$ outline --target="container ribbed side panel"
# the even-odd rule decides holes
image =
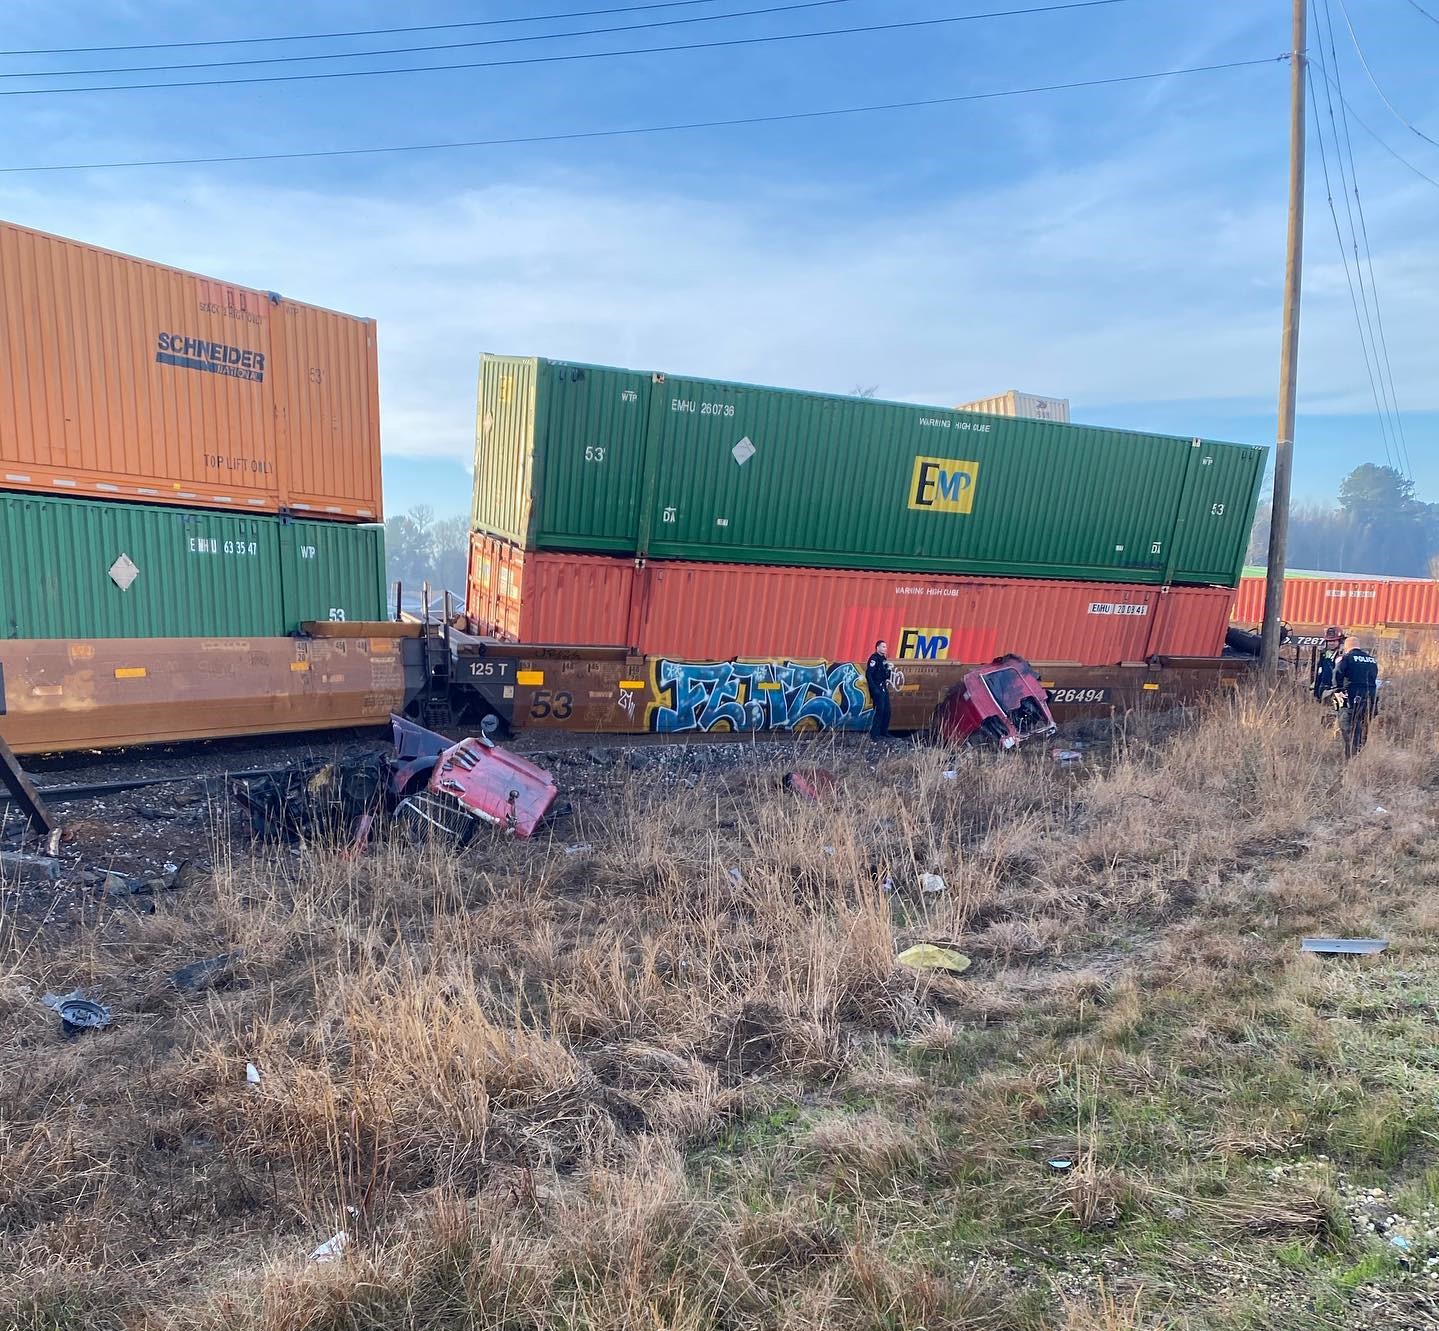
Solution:
[[[513,618],[521,641],[625,644],[648,654],[707,661],[751,656],[860,661],[884,638],[894,658],[981,662],[1013,650],[1039,661],[1100,665],[1139,660],[1151,655],[1215,655],[1222,649],[1231,593],[1217,588],[1159,588],[1031,579],[996,579],[652,561],[636,572],[628,560],[534,552],[527,554]],[[471,614],[483,600],[475,586],[477,564],[472,562]],[[480,558],[500,568],[499,553],[491,549]]]
[[[671,405],[662,435],[649,553],[657,557],[688,557],[809,566],[885,568],[1161,582],[1185,492],[1191,444],[1188,440],[673,378],[667,383]],[[1251,467],[1221,467],[1217,475],[1234,490],[1226,502],[1235,512],[1249,505],[1255,450],[1216,445],[1248,456]],[[1238,547],[1227,580],[1237,577]]]
[[[278,518],[244,517],[214,512],[0,493],[0,633],[9,638],[38,638],[275,636],[285,633]],[[109,572],[123,556],[136,571],[127,588],[119,586]]]
[[[275,362],[276,431],[285,506],[319,517],[378,520],[383,516],[376,327],[372,320],[353,318],[290,302],[280,302],[270,315]]]
[[[522,642],[617,646],[628,644],[628,626],[636,574],[633,559],[524,552],[518,545],[480,532],[472,533],[466,607],[476,633]]]
[[[382,620],[388,617],[384,527],[378,524],[354,524],[304,520],[285,523],[279,528],[286,630],[291,630],[308,621],[348,622]]]
[[[478,391],[472,512],[472,526],[523,544],[529,542],[538,362],[533,358],[486,356],[481,359]]]
[[[1391,625],[1439,626],[1439,583],[1431,580],[1406,580],[1393,580],[1387,584],[1383,610],[1385,623]]]
[[[539,548],[633,553],[637,546],[651,390],[650,375],[556,361],[539,363],[539,403],[534,488],[539,499],[534,528]]]
[[[1173,581],[1235,586],[1240,577],[1265,463],[1264,450],[1198,441],[1180,508],[1180,521],[1177,526]]]
[[[252,289],[0,222],[0,489],[226,509],[233,512],[273,512],[291,502],[285,477],[296,479],[299,501],[340,519],[380,516],[375,355],[355,330],[373,324]]]

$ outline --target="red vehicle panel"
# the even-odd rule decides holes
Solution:
[[[941,700],[935,718],[936,737],[945,744],[988,743],[1009,750],[1028,739],[1046,737],[1055,733],[1056,725],[1049,710],[1046,693],[1027,661],[1011,655],[968,673]]]
[[[494,825],[512,830],[519,837],[531,836],[557,796],[557,789],[547,772],[527,761],[480,738],[467,738],[442,753],[427,784],[433,794],[452,797],[467,810]]]

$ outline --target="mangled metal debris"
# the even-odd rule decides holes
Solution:
[[[180,991],[198,992],[224,983],[230,979],[243,953],[237,950],[191,963],[171,973],[168,980]]]
[[[836,785],[836,779],[833,773],[824,769],[793,770],[785,774],[782,783],[784,788],[810,802],[819,802],[821,798],[834,792]]]
[[[75,1036],[86,1030],[99,1030],[108,1027],[112,1020],[111,1010],[108,1006],[86,998],[82,989],[77,988],[67,995],[62,996],[51,993],[44,994],[42,1001],[59,1015],[64,1033],[69,1036]]]
[[[1347,955],[1375,955],[1384,951],[1388,946],[1388,939],[1353,939],[1319,937],[1302,939],[1301,951],[1320,954]]]
[[[520,838],[531,837],[554,808],[558,791],[548,772],[481,737],[453,741],[403,718],[392,715],[394,753],[368,753],[346,760],[285,770],[234,784],[235,799],[248,813],[255,836],[292,843],[323,842],[347,847],[353,855],[391,826],[402,827],[414,840],[439,840],[463,849],[485,825],[500,828]]]

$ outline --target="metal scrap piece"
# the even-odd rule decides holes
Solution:
[[[1302,939],[1301,951],[1320,954],[1363,955],[1373,955],[1383,952],[1388,946],[1388,939],[1350,939],[1319,937]]]

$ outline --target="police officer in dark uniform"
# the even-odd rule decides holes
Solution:
[[[866,666],[866,680],[873,707],[873,717],[871,739],[876,740],[889,738],[890,708],[889,686],[892,670],[887,657],[887,641],[878,640]]]
[[[1335,686],[1343,690],[1346,700],[1344,723],[1345,756],[1351,756],[1359,751],[1366,742],[1370,718],[1377,709],[1379,667],[1377,659],[1365,648],[1357,646],[1347,651],[1339,658],[1335,671]]]
[[[1339,659],[1343,653],[1346,636],[1338,626],[1332,626],[1326,629],[1315,665],[1313,685],[1313,695],[1317,701],[1323,701],[1327,692],[1335,687],[1335,672]]]

